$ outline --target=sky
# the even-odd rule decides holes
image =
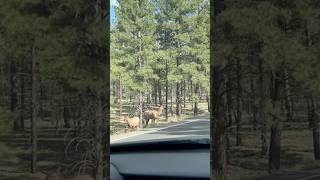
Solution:
[[[118,6],[117,0],[110,0],[110,22],[111,26],[114,25],[116,19],[115,12],[115,7]]]

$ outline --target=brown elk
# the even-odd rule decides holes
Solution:
[[[128,127],[133,129],[137,129],[139,128],[139,124],[140,120],[139,122],[139,117],[132,117],[126,116],[125,115],[124,120],[128,125]]]
[[[154,123],[156,119],[159,119],[161,114],[163,110],[163,105],[161,104],[159,108],[157,109],[159,110],[148,110],[144,112],[144,118],[146,121],[146,126],[148,126],[149,120],[152,119],[153,123]]]

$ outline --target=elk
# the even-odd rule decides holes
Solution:
[[[126,123],[127,123],[129,128],[136,129],[140,128],[139,127],[139,119],[140,121],[139,117],[133,117],[125,116],[124,119]]]
[[[157,109],[159,110],[148,110],[144,112],[144,118],[146,121],[146,126],[148,126],[149,120],[152,119],[153,123],[154,123],[156,119],[159,119],[161,114],[163,110],[163,105],[161,104],[159,108]]]

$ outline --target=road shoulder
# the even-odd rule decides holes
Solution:
[[[203,116],[198,116],[178,121],[166,123],[151,125],[151,127],[136,130],[130,131],[125,132],[127,133],[122,133],[111,135],[110,136],[110,143],[113,143],[121,140],[124,139],[132,137],[137,136],[144,134],[149,133],[160,130],[166,128],[172,127],[188,123],[205,119],[209,119],[209,115],[201,115]]]

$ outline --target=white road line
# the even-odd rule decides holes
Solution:
[[[141,135],[151,133],[165,129],[173,127],[182,125],[187,124],[198,121],[208,121],[210,120],[202,119],[198,119],[194,120],[189,120],[189,121],[178,124],[173,125],[164,127],[162,128],[157,129],[150,131],[145,132],[140,134],[136,134],[131,136],[126,136],[128,137],[120,138],[109,142],[111,143],[125,139]]]
[[[315,175],[302,178],[296,179],[299,180],[306,180],[311,179],[316,177],[320,177],[320,174],[316,175]]]

